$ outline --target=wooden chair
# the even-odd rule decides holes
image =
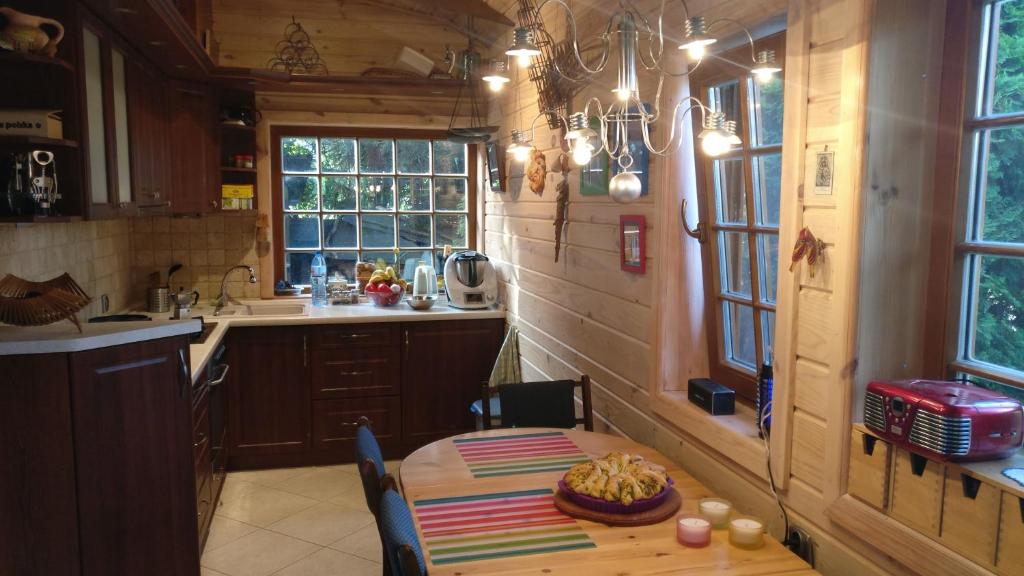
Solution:
[[[586,431],[593,431],[593,416],[590,378],[586,375],[582,375],[580,381],[564,380],[545,382],[537,382],[506,384],[491,388],[486,381],[482,384],[481,393],[482,424],[484,429],[492,429],[492,415],[491,396],[498,395],[501,427],[536,427],[573,428],[579,424],[583,424]],[[578,386],[581,390],[581,398],[583,406],[583,417],[576,417],[575,398],[574,391]]]
[[[384,544],[385,553],[394,569],[390,572],[385,568],[384,574],[393,574],[397,576],[426,576],[427,572],[422,549],[415,527],[410,509],[398,492],[392,487],[384,491],[379,507],[381,531]]]

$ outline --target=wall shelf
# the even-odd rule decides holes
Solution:
[[[73,71],[74,67],[68,62],[64,60],[47,56],[40,54],[18,52],[7,50],[0,50],[0,65],[17,65],[48,66],[62,68],[68,71]]]
[[[72,148],[78,148],[79,144],[76,140],[60,139],[34,136],[14,135],[4,135],[0,137],[0,146],[20,146],[29,145],[34,146]]]
[[[21,223],[61,223],[82,221],[82,216],[38,216],[32,215],[30,216],[14,216],[0,217],[0,224]]]
[[[223,166],[219,169],[223,172],[242,173],[255,173],[257,169],[253,168]]]

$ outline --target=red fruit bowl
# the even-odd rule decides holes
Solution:
[[[395,293],[388,289],[376,291],[372,291],[368,288],[365,293],[368,298],[377,306],[386,307],[396,305],[401,301],[404,292]]]

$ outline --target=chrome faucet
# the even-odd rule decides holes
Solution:
[[[213,315],[218,316],[225,305],[230,301],[236,301],[231,297],[227,293],[226,283],[229,276],[235,269],[246,269],[249,273],[249,283],[255,284],[257,280],[255,272],[252,267],[245,265],[237,265],[228,269],[223,276],[221,284],[220,293],[215,300],[215,309]]]

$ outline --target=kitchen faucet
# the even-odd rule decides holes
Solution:
[[[228,269],[223,276],[221,284],[220,292],[215,301],[215,309],[213,315],[218,316],[225,305],[230,301],[234,301],[234,298],[230,297],[227,292],[226,283],[229,276],[235,269],[246,269],[249,273],[249,283],[255,284],[257,280],[255,272],[252,267],[245,265],[237,265]]]

